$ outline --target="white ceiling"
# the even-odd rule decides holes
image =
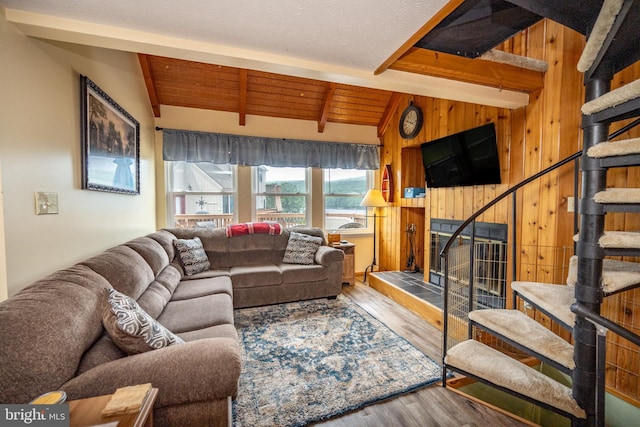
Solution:
[[[0,0],[6,18],[27,35],[42,38],[258,70],[396,91],[513,108],[528,104],[528,95],[390,70],[375,77],[372,73],[425,24],[448,0],[145,0]]]
[[[66,0],[59,1],[43,0],[0,0],[6,8],[15,9],[117,27],[245,49],[365,70],[372,72],[417,31],[445,4],[446,0],[226,0]]]

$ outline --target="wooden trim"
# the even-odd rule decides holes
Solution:
[[[331,104],[336,90],[337,84],[332,82],[327,85],[327,86],[321,110],[320,116],[318,119],[318,133],[323,133],[324,129],[326,125],[331,107]]]
[[[384,295],[390,298],[413,312],[441,331],[442,326],[442,310],[415,296],[372,275],[368,276],[369,286]]]
[[[451,0],[442,8],[425,24],[386,60],[374,71],[374,75],[378,75],[385,71],[411,48],[446,17],[464,2],[464,0]]]
[[[450,79],[508,90],[520,91],[530,93],[540,90],[544,85],[544,73],[507,64],[485,60],[478,58],[472,59],[420,48],[411,48],[403,57],[389,67],[395,70]]]
[[[246,117],[247,95],[247,87],[248,73],[247,69],[239,69],[239,104],[238,108],[239,114],[239,126],[246,126]]]
[[[377,129],[377,137],[383,137],[387,129],[392,118],[396,111],[401,99],[401,94],[397,92],[393,92],[391,96],[383,114],[380,119]]]
[[[161,117],[160,104],[158,99],[156,87],[155,86],[148,55],[142,54],[138,54],[139,63],[140,63],[146,87],[148,92],[149,98],[154,115],[154,117]]]

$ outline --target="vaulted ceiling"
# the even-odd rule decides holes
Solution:
[[[161,105],[167,105],[218,110],[239,113],[239,125],[245,125],[246,115],[256,115],[314,121],[318,121],[318,132],[322,132],[327,122],[385,127],[381,123],[382,117],[388,117],[397,104],[400,97],[395,92],[272,73],[141,54],[139,58],[144,73],[154,113],[157,117],[161,117]]]
[[[208,109],[237,113],[240,126],[245,123],[247,114],[315,121],[322,133],[327,123],[343,123],[377,127],[379,136],[383,136],[402,94],[431,96],[512,108],[526,105],[530,93],[542,87],[544,73],[481,59],[472,59],[422,48],[416,44],[451,12],[464,2],[460,0],[405,0],[398,2],[375,0],[304,2],[284,0],[275,4],[257,6],[251,0],[222,0],[214,2],[155,0],[111,0],[108,5],[98,0],[79,0],[71,2],[0,0],[7,19],[29,36],[137,52],[155,117],[162,117],[162,105]]]

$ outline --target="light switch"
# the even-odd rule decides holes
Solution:
[[[35,192],[35,209],[37,215],[52,214],[58,214],[58,197],[57,193],[53,192]]]

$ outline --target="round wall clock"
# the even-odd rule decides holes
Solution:
[[[404,110],[401,116],[399,124],[399,132],[403,139],[411,139],[415,137],[420,132],[423,122],[423,117],[422,110],[411,102],[409,106]]]

